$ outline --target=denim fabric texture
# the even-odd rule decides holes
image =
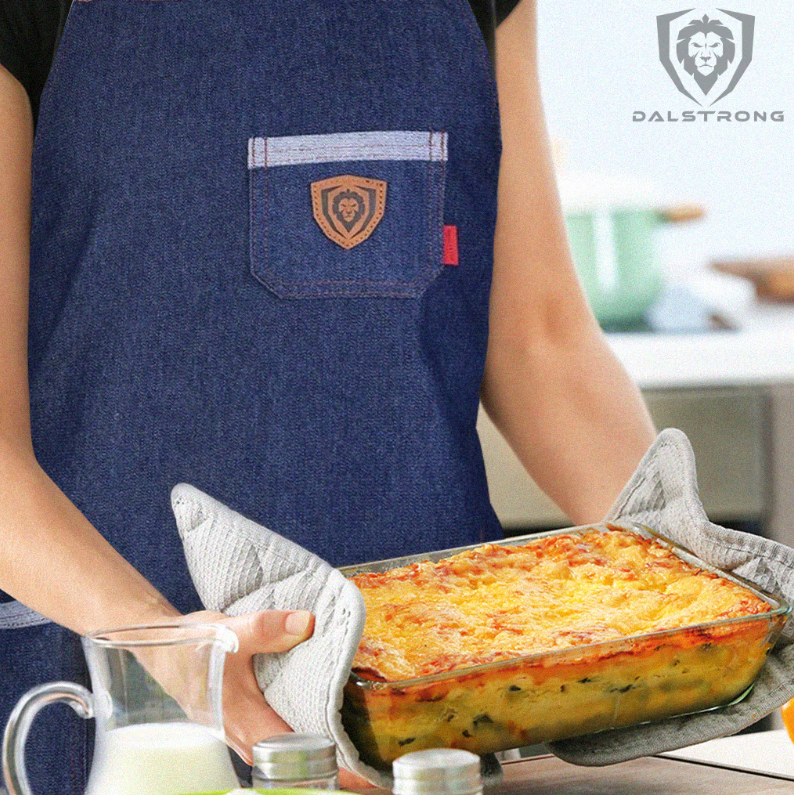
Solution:
[[[190,484],[337,565],[480,542],[502,534],[488,497],[482,454],[475,426],[486,347],[500,142],[495,80],[488,52],[467,0],[280,0],[85,0],[74,4],[44,95],[34,149],[29,359],[34,446],[43,468],[114,546],[182,611],[199,609],[169,506],[169,491],[178,481]],[[446,132],[449,159],[328,162],[248,169],[250,139],[383,132]],[[310,182],[346,173],[389,182],[384,218],[368,239],[346,252],[320,233],[311,215]],[[26,664],[25,680],[3,665],[2,720],[28,685],[60,676],[81,681],[77,638],[48,625],[3,634]],[[87,730],[55,707],[37,719],[49,740],[32,742],[28,756],[33,786],[40,792],[79,795],[86,761],[76,750]],[[441,225],[458,227],[460,267],[441,267]],[[259,280],[267,271],[302,284],[292,297],[280,297]],[[381,285],[340,295],[326,285],[341,275],[347,261],[353,281]],[[253,229],[269,234],[267,252],[249,249]],[[410,282],[410,296],[392,297],[384,282]],[[270,205],[256,191],[259,179],[269,179]]]

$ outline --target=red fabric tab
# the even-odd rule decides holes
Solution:
[[[458,238],[457,233],[457,226],[453,225],[444,225],[444,248],[443,265],[454,266],[459,265]]]

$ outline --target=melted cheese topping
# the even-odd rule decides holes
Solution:
[[[660,543],[617,529],[548,537],[520,546],[486,545],[432,564],[429,560],[381,573],[358,575],[352,579],[363,594],[367,612],[365,631],[352,667],[359,675],[389,681],[398,681],[536,653],[770,611],[769,605],[742,586],[687,564]]]

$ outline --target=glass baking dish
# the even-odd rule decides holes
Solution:
[[[715,569],[647,527],[632,523],[612,523],[509,538],[496,544],[518,546],[544,537],[618,528],[659,541],[684,561],[744,586],[771,606],[769,612],[745,617],[722,619],[690,626],[545,652],[397,682],[371,681],[352,673],[345,687],[342,715],[344,726],[366,763],[387,770],[393,760],[410,751],[436,747],[460,748],[483,754],[717,708],[740,700],[747,694],[785,623],[791,608],[776,596],[762,591],[740,577]],[[476,545],[342,568],[344,576],[386,571],[424,560],[436,561],[482,545]]]

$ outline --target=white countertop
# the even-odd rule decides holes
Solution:
[[[757,385],[794,383],[794,305],[758,304],[742,318],[742,329],[735,331],[720,331],[692,334],[614,333],[606,335],[611,347],[640,388],[651,389]]]
[[[752,772],[765,773],[794,779],[794,746],[785,729],[722,738],[664,754],[666,756]]]

